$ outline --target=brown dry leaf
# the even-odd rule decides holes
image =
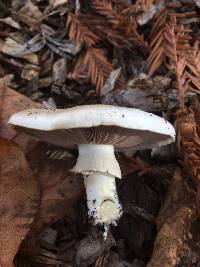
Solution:
[[[42,19],[43,15],[38,6],[34,4],[31,0],[27,0],[29,1],[25,1],[25,3],[20,9],[15,11],[13,9],[13,14],[15,14],[19,20],[29,26],[33,26],[35,22],[36,23]]]
[[[45,149],[45,145],[41,145],[29,154],[29,158],[28,160],[31,168],[38,179],[42,190],[41,203],[39,211],[36,218],[35,222],[32,227],[27,239],[24,243],[23,249],[25,253],[32,254],[37,253],[36,239],[41,230],[43,226],[49,224],[58,220],[68,213],[70,208],[78,201],[84,191],[83,180],[82,176],[71,173],[69,171],[73,166],[75,164],[74,160],[70,159],[65,160],[49,159],[46,154]]]
[[[86,51],[86,53],[84,59],[84,66],[85,64],[88,68],[88,75],[92,81],[90,82],[96,86],[96,90],[97,92],[101,92],[106,80],[109,76],[111,72],[113,69],[112,65],[107,59],[105,55],[105,51],[101,49],[92,48],[88,48]]]
[[[95,85],[96,87],[96,91],[100,93],[106,81],[110,74],[113,69],[112,65],[107,59],[105,55],[105,51],[106,50],[89,47],[84,54],[84,55],[85,56],[81,55],[76,63],[73,71],[74,72],[69,75],[73,78],[78,78],[86,76],[90,77],[91,83]],[[119,84],[123,84],[122,80]],[[117,80],[116,83],[118,82]]]
[[[22,241],[26,235],[35,217],[36,211],[37,213],[40,198],[39,193],[39,188],[35,179],[30,170],[23,154],[16,145],[4,139],[0,138],[0,267],[11,267],[14,257],[17,252]]]
[[[13,90],[6,87],[0,85],[0,137],[5,138],[9,140],[11,140],[18,144],[21,149],[25,152],[30,151],[30,149],[34,146],[37,141],[33,138],[23,134],[16,134],[16,133],[7,123],[10,116],[15,113],[26,109],[33,108],[38,108],[42,106],[38,103],[36,103],[31,100],[25,96]]]
[[[88,28],[86,24],[85,26],[81,21],[79,17],[71,13],[68,16],[67,26],[69,30],[69,38],[72,40],[76,40],[76,41],[84,44],[89,47],[94,45],[100,41],[99,37]]]
[[[198,106],[194,110],[194,106],[184,110],[178,110],[175,115],[176,118],[175,125],[177,133],[177,148],[181,159],[180,162],[182,166],[189,176],[193,178],[196,183],[197,187],[196,202],[196,208],[197,216],[200,217],[200,192],[199,188],[200,174],[199,164],[200,158],[199,149],[200,141],[198,129],[198,122],[195,115],[195,111],[197,114]]]
[[[195,220],[195,199],[195,192],[190,186],[181,171],[178,167],[175,171],[167,192],[165,200],[159,212],[156,223],[158,232],[154,245],[154,250],[150,261],[147,265],[147,267],[156,267],[160,266],[164,267],[183,266],[193,266],[189,264],[187,265],[178,264],[181,260],[185,256],[196,262],[197,261],[193,259],[199,259],[199,248],[197,248],[197,252],[196,254],[195,241],[193,241],[193,246],[189,245],[192,239],[192,234],[194,230],[192,231],[193,226],[191,227]]]
[[[22,29],[21,28],[21,27],[17,21],[16,21],[11,17],[5,17],[7,18],[2,18],[1,17],[0,22],[10,26],[18,30]]]
[[[124,14],[136,14],[142,12],[148,11],[148,10],[152,5],[154,1],[152,0],[136,0],[134,4],[131,4],[125,9],[123,11]]]
[[[125,176],[129,174],[130,173],[137,172],[139,176],[142,175],[146,174],[144,173],[149,173],[153,170],[152,169],[148,164],[138,157],[134,158],[130,157],[132,158],[126,157],[125,155],[121,155],[117,157],[118,160],[121,168],[122,174],[122,176]]]
[[[97,13],[106,18],[107,26],[99,25],[96,27],[96,31],[99,36],[100,36],[102,41],[107,35],[107,40],[113,44],[115,46],[119,48],[125,48],[125,47],[129,49],[133,46],[133,42],[134,43],[139,46],[145,48],[147,48],[147,44],[144,40],[143,36],[141,36],[137,30],[137,24],[135,19],[131,19],[127,16],[123,16],[121,12],[117,13],[113,8],[111,2],[104,1],[102,2],[97,0],[93,0],[92,2],[92,6]],[[103,24],[101,22],[101,17],[98,17],[100,18],[95,20],[99,21],[98,25],[99,24]],[[87,27],[91,27],[95,29],[95,24],[91,24]],[[98,18],[97,14],[95,17]],[[103,26],[103,28],[100,27]],[[102,34],[99,33],[102,32]]]
[[[111,72],[106,82],[105,83],[103,88],[102,89],[101,95],[106,95],[111,92],[114,88],[117,80],[119,77],[121,73],[121,67],[112,71]],[[125,87],[125,84],[124,85]]]

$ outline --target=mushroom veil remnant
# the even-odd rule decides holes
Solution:
[[[120,167],[115,157],[114,150],[119,151],[149,149],[158,146],[165,145],[171,142],[175,141],[175,131],[172,125],[164,119],[152,114],[137,109],[120,107],[108,105],[87,105],[64,109],[51,110],[41,109],[35,109],[23,111],[15,114],[10,118],[9,123],[18,131],[24,132],[31,135],[53,144],[68,148],[78,147],[79,155],[76,164],[71,171],[78,173],[82,173],[84,178],[84,183],[86,188],[88,209],[88,213],[93,219],[95,224],[102,224],[106,225],[115,224],[122,214],[122,210],[118,198],[116,189],[115,178],[121,178],[121,172]]]

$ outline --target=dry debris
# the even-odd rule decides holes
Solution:
[[[198,233],[199,221],[195,216],[195,200],[194,202],[195,193],[193,189],[189,186],[186,177],[181,177],[181,172],[178,168],[175,173],[172,181],[170,185],[167,193],[165,202],[161,209],[157,218],[157,222],[158,234],[155,241],[154,246],[154,251],[151,260],[147,265],[149,267],[158,267],[162,265],[164,267],[194,266],[197,265],[200,259],[199,254],[199,237]],[[194,234],[196,236],[194,239]]]
[[[65,157],[60,160],[48,157],[47,152],[48,152],[48,148],[40,144],[28,155],[28,160],[30,167],[34,174],[37,178],[41,189],[41,195],[40,206],[39,206],[35,221],[31,228],[23,245],[23,251],[30,255],[37,254],[38,250],[37,237],[44,225],[49,225],[61,219],[68,213],[70,209],[80,198],[84,188],[83,184],[82,177],[69,172],[74,164],[74,158]]]
[[[9,267],[13,266],[13,260],[17,252],[22,241],[28,232],[35,218],[40,202],[40,190],[36,180],[31,171],[25,159],[23,152],[14,144],[1,138],[0,141],[0,189],[1,187],[0,196],[1,209],[0,224],[0,265],[3,267]]]
[[[36,103],[32,101],[28,98],[7,87],[3,86],[0,85],[0,125],[1,123],[0,130],[0,137],[5,138],[8,140],[13,141],[22,149],[25,153],[31,150],[37,143],[37,142],[34,138],[26,136],[27,135],[21,134],[17,134],[14,130],[9,127],[7,123],[8,119],[13,113],[24,110],[24,109],[35,108],[39,108],[42,106],[38,103]]]
[[[194,193],[190,203],[194,203],[194,197],[196,189],[196,215],[200,217],[200,136],[199,104],[200,82],[200,32],[199,27],[200,1],[175,0],[96,0],[92,1],[66,0],[30,0],[26,1],[14,0],[6,1],[0,0],[0,136],[16,144],[20,147],[1,139],[0,158],[6,165],[1,168],[3,185],[0,189],[0,195],[18,179],[23,178],[0,203],[0,210],[5,211],[5,205],[10,205],[9,211],[19,210],[21,201],[28,204],[26,196],[31,195],[30,184],[34,184],[31,190],[36,190],[36,185],[23,155],[25,153],[30,167],[40,185],[41,193],[41,203],[38,207],[35,222],[19,250],[19,246],[31,226],[26,224],[27,217],[13,218],[11,214],[1,216],[0,223],[7,233],[7,237],[0,231],[1,240],[0,245],[0,267],[11,267],[15,253],[19,252],[15,260],[15,266],[92,266],[120,267],[125,266],[144,267],[150,258],[156,233],[156,217],[168,186],[170,184],[175,165],[180,164],[183,176],[191,179],[187,187]],[[68,172],[77,156],[74,152],[39,143],[37,140],[21,134],[19,135],[7,125],[8,116],[23,109],[45,106],[47,108],[63,108],[90,103],[103,103],[138,108],[163,116],[175,124],[177,135],[176,147],[156,148],[152,151],[137,152],[118,155],[124,178],[117,185],[125,213],[116,229],[112,229],[108,243],[103,243],[96,228],[91,230],[87,220],[85,199],[80,199],[83,190],[82,179]],[[163,237],[169,241],[163,249],[153,253],[153,257],[148,266],[175,266],[191,266],[191,261],[178,254],[176,247],[170,260],[162,251],[170,251],[170,242],[176,246],[177,239],[183,237],[183,230],[189,226],[180,220],[195,218],[194,205],[191,214],[191,206],[178,211],[171,218],[167,218],[155,242],[155,247],[163,242]],[[16,232],[16,220],[27,225]],[[192,245],[199,247],[198,239],[193,236]],[[14,200],[16,192],[21,194],[21,199]],[[31,211],[31,224],[36,211]],[[13,165],[9,164],[10,157],[14,161]],[[16,163],[17,158],[21,159],[20,165]],[[155,258],[159,258],[160,262],[156,265]],[[169,224],[172,230],[168,236]],[[178,188],[178,184],[173,182],[174,187]],[[181,198],[172,201],[185,201]],[[171,260],[170,265],[165,264]],[[195,230],[198,238],[199,233]]]

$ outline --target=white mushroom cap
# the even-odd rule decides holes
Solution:
[[[153,114],[142,111],[137,109],[120,107],[108,105],[86,105],[65,109],[50,110],[42,109],[38,109],[26,110],[15,114],[10,118],[9,123],[13,125],[17,130],[28,133],[50,143],[67,147],[77,144],[110,144],[114,145],[116,149],[126,149],[130,148],[139,149],[151,148],[157,145],[163,145],[175,141],[175,131],[172,125],[164,119]]]

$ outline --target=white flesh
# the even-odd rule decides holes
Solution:
[[[162,135],[165,135],[166,139],[160,143],[154,141],[152,145],[150,139],[148,148],[153,147],[156,145],[162,145],[170,143],[175,141],[175,130],[171,124],[164,119],[153,114],[145,112],[141,110],[130,108],[120,107],[108,105],[87,105],[85,106],[79,106],[71,108],[66,109],[62,109],[50,110],[40,109],[26,110],[15,114],[9,119],[9,123],[15,126],[19,126],[39,130],[56,130],[78,128],[83,128],[94,127],[102,125],[107,126],[116,126],[129,129],[144,131],[154,132]],[[131,147],[134,144],[130,144]]]
[[[91,172],[89,171],[95,171],[109,174],[116,177],[121,178],[121,172],[119,164],[115,157],[114,150],[114,145],[82,144],[78,145],[79,153],[79,157],[78,157],[76,165],[73,167],[72,171],[76,173],[81,173],[86,174]]]
[[[84,181],[86,189],[88,208],[88,213],[94,220],[94,224],[104,224],[108,225],[112,223],[113,224],[118,220],[122,213],[117,194],[115,181],[115,177],[121,178],[121,171],[118,163],[115,157],[114,151],[114,147],[111,145],[97,145],[89,144],[87,145],[79,145],[79,156],[76,164],[72,170],[74,172],[82,173],[84,176]]]
[[[105,173],[96,172],[92,172],[92,173],[88,175],[84,175],[84,182],[86,189],[87,199],[88,211],[88,215],[94,219],[94,224],[98,224],[98,223],[107,225],[115,223],[120,217],[122,213],[121,205],[119,203],[118,197],[116,189],[115,177]]]

